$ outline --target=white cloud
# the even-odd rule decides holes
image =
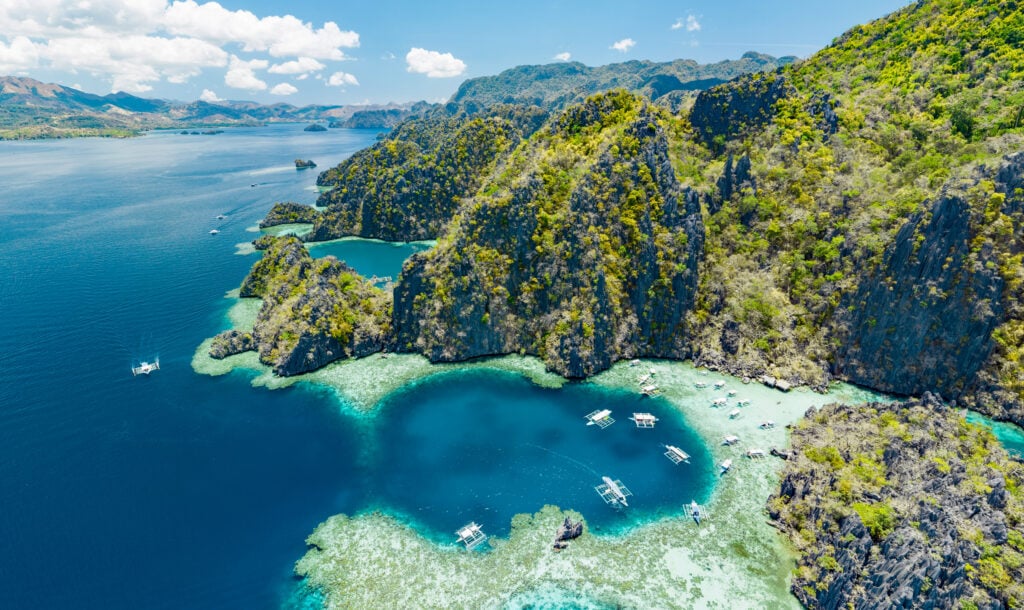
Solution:
[[[164,78],[180,83],[199,73],[202,68],[224,66],[227,62],[227,53],[215,46],[199,40],[184,38],[167,38],[137,35],[129,36],[97,38],[87,37],[68,37],[52,39],[39,51],[51,68],[70,71],[83,71],[108,77],[112,84],[112,91],[126,91],[132,93],[140,93],[153,89],[147,83],[159,81]]]
[[[0,41],[0,73],[9,74],[35,68],[39,62],[39,49],[28,37],[18,36],[13,39],[9,45],[5,45],[3,41]]]
[[[217,103],[223,101],[215,92],[209,89],[204,89],[200,96],[199,95],[199,100],[209,103]]]
[[[281,83],[274,86],[270,91],[271,94],[276,95],[280,95],[285,96],[293,94],[299,91],[298,89],[292,85],[288,83]]]
[[[569,61],[571,58],[571,53],[567,52],[562,52],[555,55],[553,59],[560,61]]]
[[[692,32],[701,30],[701,25],[698,20],[694,15],[690,14],[685,19],[681,18],[677,19],[672,25],[670,29],[675,30],[681,29],[685,27],[686,31]]]
[[[267,84],[256,76],[254,71],[258,69],[266,69],[269,63],[267,60],[257,60],[245,61],[232,54],[228,71],[225,75],[224,81],[226,85],[233,88],[254,91],[266,90]]]
[[[614,43],[610,48],[624,53],[629,51],[636,43],[633,39],[629,38],[625,38]]]
[[[259,18],[251,12],[243,10],[231,11],[214,2],[198,4],[193,0],[174,1],[165,12],[162,23],[170,33],[190,36],[221,44],[232,43],[242,44],[244,51],[251,52],[267,51],[272,57],[301,56],[319,59],[342,60],[345,56],[341,49],[359,47],[359,34],[353,31],[343,31],[333,22],[326,22],[318,29],[290,15]]]
[[[324,64],[312,58],[306,57],[301,57],[295,60],[272,65],[267,72],[274,74],[305,74],[322,70],[326,67]]]
[[[394,53],[390,52],[386,52],[381,58],[382,60],[389,61],[395,60],[397,57]]]
[[[407,71],[414,73],[424,74],[430,78],[446,78],[458,76],[464,73],[467,67],[463,61],[454,57],[451,53],[442,53],[414,47],[406,54]]]
[[[88,74],[110,81],[113,90],[140,92],[150,90],[154,82],[184,83],[208,68],[227,68],[224,81],[253,91],[267,87],[251,72],[258,67],[233,65],[228,58],[245,52],[252,59],[279,58],[271,72],[277,74],[307,74],[327,68],[321,61],[347,60],[344,50],[360,46],[359,33],[342,30],[335,22],[327,21],[318,26],[289,15],[258,16],[246,10],[232,11],[213,1],[199,3],[195,0],[0,0],[0,74],[39,68]]]
[[[337,86],[339,87],[349,85],[358,86],[359,84],[355,76],[351,74],[339,71],[331,75],[327,83],[330,86]]]

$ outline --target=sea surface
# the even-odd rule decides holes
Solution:
[[[314,203],[316,170],[295,171],[294,158],[314,159],[323,170],[376,140],[371,130],[302,131],[303,124],[231,129],[212,137],[160,132],[129,140],[90,139],[0,143],[0,319],[5,325],[0,335],[0,608],[278,608],[294,590],[293,564],[305,551],[304,538],[332,514],[384,509],[441,543],[453,544],[453,530],[473,519],[493,535],[507,534],[511,515],[551,503],[581,511],[597,532],[615,532],[707,497],[715,480],[710,455],[677,414],[661,402],[578,384],[552,391],[500,372],[458,371],[422,380],[386,398],[377,416],[359,417],[340,407],[335,393],[305,383],[278,392],[252,387],[245,371],[215,378],[195,374],[189,366],[197,344],[227,327],[228,291],[238,287],[257,255],[239,256],[237,246],[257,236],[252,228],[276,200]],[[403,258],[425,246],[348,240],[314,248],[314,254],[344,257],[365,275],[396,276]],[[604,475],[619,479],[635,493],[626,513],[606,507],[593,489]],[[583,414],[607,406],[619,421],[605,430],[585,425]],[[655,430],[637,430],[626,417],[641,408],[662,418]],[[691,463],[674,466],[662,456],[664,443],[679,445],[693,455]],[[132,377],[131,365],[158,357],[162,368],[148,377]]]

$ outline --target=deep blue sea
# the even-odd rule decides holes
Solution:
[[[0,335],[0,608],[276,608],[294,589],[293,564],[305,551],[304,538],[329,515],[383,509],[417,526],[426,535],[449,544],[454,528],[475,519],[491,534],[507,534],[510,516],[552,503],[582,511],[592,526],[608,532],[708,496],[713,473],[709,455],[676,414],[651,401],[581,385],[548,391],[509,374],[474,371],[448,373],[422,381],[388,397],[376,418],[350,418],[331,392],[303,384],[280,392],[251,387],[243,371],[217,378],[196,375],[189,364],[198,343],[226,327],[227,292],[239,285],[256,257],[235,255],[236,244],[253,240],[252,228],[275,201],[315,202],[315,171],[295,171],[292,160],[302,157],[327,168],[375,140],[376,131],[302,132],[303,124],[231,129],[215,136],[185,136],[170,131],[127,140],[88,139],[0,144],[0,319],[5,324]],[[336,254],[367,275],[396,275],[402,259],[417,247],[353,241],[315,248],[315,255]],[[636,493],[630,511],[622,515],[603,505],[593,489],[605,474],[621,479]],[[605,431],[583,425],[582,415],[602,404],[614,410],[620,421]],[[626,418],[639,405],[663,418],[655,430],[636,430]],[[694,455],[693,463],[674,467],[661,454],[660,443],[678,444]],[[161,371],[133,379],[130,365],[159,355]]]

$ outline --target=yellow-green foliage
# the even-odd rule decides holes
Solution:
[[[885,549],[910,545],[942,560],[943,531],[928,537],[919,532],[926,517],[932,529],[944,523],[956,524],[957,531],[947,533],[976,547],[978,559],[965,569],[976,590],[976,601],[998,600],[1012,608],[1024,602],[1024,470],[1012,461],[989,430],[967,422],[955,411],[918,403],[851,407],[831,404],[793,428],[792,441],[798,459],[788,462],[784,476],[800,482],[798,488],[807,491],[795,497],[776,496],[769,501],[769,512],[785,525],[802,555],[795,585],[821,589],[833,581],[835,566],[829,558],[841,556],[838,549],[856,540],[856,536],[839,537],[846,520],[856,515],[871,535],[873,546],[864,556],[853,558],[854,564],[865,568],[856,578],[872,578],[871,569],[886,564]],[[998,509],[989,499],[995,481],[1005,481],[1005,505]],[[1002,544],[993,537],[988,524],[1005,519],[1008,544]],[[949,513],[939,520],[929,517],[935,510]],[[977,507],[977,511],[964,513],[965,507]],[[848,585],[848,591],[856,590],[856,582]],[[929,593],[922,582],[922,595]]]
[[[928,0],[852,30],[809,59],[784,68],[776,75],[749,75],[705,93],[711,99],[761,95],[765,104],[775,98],[766,94],[774,78],[785,80],[787,94],[761,110],[764,116],[750,125],[730,123],[707,147],[681,131],[684,141],[675,145],[685,159],[679,167],[713,194],[727,155],[749,155],[757,189],[740,189],[706,220],[708,237],[697,306],[692,318],[700,335],[699,345],[708,360],[727,358],[746,366],[812,382],[823,382],[834,346],[838,305],[876,268],[897,230],[961,168],[1020,148],[1008,134],[1024,134],[1024,88],[1019,87],[1024,69],[1024,10],[1013,0]],[[989,193],[979,244],[1013,244],[1014,220],[1000,213],[1000,195]],[[1021,342],[1008,342],[1014,328],[1002,331],[1002,358],[989,367],[1024,400],[1022,382],[1011,378]],[[1009,248],[997,255],[1002,276],[1017,287],[1024,283],[1020,254]],[[765,317],[746,315],[756,304],[741,296],[751,292],[784,296],[772,306],[771,329],[765,329]],[[724,355],[723,328],[738,323],[736,353]],[[822,115],[826,106],[836,115],[834,134]]]

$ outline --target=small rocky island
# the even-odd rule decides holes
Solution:
[[[278,202],[273,206],[264,219],[260,221],[259,226],[262,229],[285,224],[304,223],[313,223],[319,218],[320,214],[316,209],[310,206],[292,202]]]
[[[313,123],[304,128],[304,131],[309,132],[325,132],[329,130],[322,125],[318,123]]]
[[[302,170],[303,169],[314,168],[317,166],[316,163],[311,160],[295,159],[294,164],[295,162],[296,169]]]

